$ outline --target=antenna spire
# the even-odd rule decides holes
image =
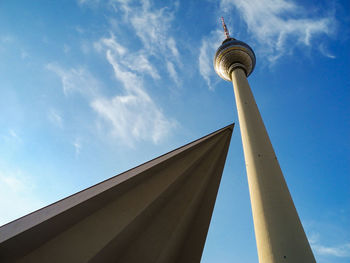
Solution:
[[[222,25],[225,33],[226,39],[229,39],[230,37],[229,32],[227,28],[223,17],[221,17]]]

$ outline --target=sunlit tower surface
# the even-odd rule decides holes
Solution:
[[[218,49],[214,58],[214,68],[218,75],[225,80],[232,81],[233,85],[242,139],[252,210],[258,254],[260,263],[275,263],[288,262],[292,263],[301,262],[305,263],[316,262],[299,218],[271,143],[247,79],[254,69],[256,61],[255,55],[251,47],[245,43],[231,37],[222,17],[222,22],[226,38]]]

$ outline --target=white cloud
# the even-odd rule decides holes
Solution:
[[[96,112],[99,118],[98,126],[104,128],[108,127],[112,136],[117,137],[127,144],[132,146],[135,140],[150,140],[156,144],[169,134],[172,128],[176,125],[175,121],[165,117],[162,110],[151,97],[144,86],[144,77],[150,77],[155,80],[161,79],[159,73],[151,61],[159,61],[165,65],[170,77],[178,86],[179,80],[176,69],[180,64],[179,53],[175,39],[169,33],[171,22],[174,18],[174,13],[177,8],[177,2],[171,7],[155,8],[149,0],[133,1],[116,0],[109,2],[109,6],[117,13],[119,18],[118,22],[131,27],[136,36],[140,39],[141,47],[136,51],[131,50],[119,42],[113,31],[115,26],[111,28],[110,37],[102,38],[93,44],[94,49],[104,54],[108,62],[113,67],[115,79],[121,84],[120,94],[110,97],[105,96],[99,88],[100,84],[85,68],[77,68],[65,69],[55,64],[50,64],[46,67],[60,76],[64,92],[67,96],[75,92],[84,95],[92,109]],[[79,0],[79,4],[86,5],[95,4],[99,1]],[[88,45],[88,53],[92,46]]]
[[[168,121],[157,107],[151,101],[147,102],[141,97],[133,95],[128,95],[124,96],[116,96],[111,99],[103,98],[98,99],[92,102],[92,106],[101,117],[106,120],[111,127],[112,134],[121,138],[123,142],[132,147],[134,140],[151,140],[155,143],[157,143],[167,135],[173,126],[173,122]]]
[[[144,66],[140,67],[131,67],[125,64],[123,54],[126,54],[127,49],[118,43],[113,36],[109,39],[101,39],[99,49],[105,48],[107,61],[112,65],[116,79],[122,83],[124,94],[116,96],[110,99],[103,97],[96,98],[91,104],[94,110],[110,125],[112,134],[121,137],[125,143],[132,145],[134,140],[151,140],[156,143],[169,134],[176,122],[166,119],[161,110],[154,102],[144,88],[142,79],[131,70],[147,73],[152,76],[154,73],[150,64],[146,57],[142,57]],[[135,55],[127,51],[131,58]]]
[[[335,56],[328,51],[323,43],[322,42],[319,46],[319,49],[322,54],[327,57],[332,59],[336,58]]]
[[[100,83],[85,69],[81,67],[77,68],[72,68],[67,70],[58,65],[54,63],[51,63],[46,66],[46,68],[55,73],[61,78],[62,85],[64,94],[67,96],[72,93],[77,92],[90,97],[92,96],[96,96]]]
[[[103,47],[107,47],[113,54],[119,58],[119,62],[125,67],[132,71],[135,71],[140,73],[144,73],[150,75],[154,79],[159,79],[160,77],[156,68],[152,66],[147,57],[146,52],[142,51],[134,53],[127,50],[127,49],[117,42],[115,37],[112,33],[110,38],[103,38],[99,41],[94,44],[95,50],[102,51]]]
[[[63,51],[65,54],[69,53],[71,49],[69,45],[65,44],[63,46]]]
[[[21,51],[21,58],[24,59],[28,58],[29,57],[29,53],[23,49]]]
[[[101,127],[108,127],[112,136],[120,139],[127,145],[132,146],[135,140],[142,140],[151,141],[157,143],[168,135],[175,124],[175,121],[167,119],[145,89],[143,85],[143,79],[137,73],[142,73],[156,79],[160,77],[147,58],[142,52],[133,53],[116,41],[113,35],[109,38],[103,38],[94,44],[95,48],[106,55],[107,60],[113,68],[115,77],[121,84],[121,94],[110,98],[103,96],[100,82],[92,76],[92,74],[83,68],[72,68],[67,70],[56,64],[51,64],[47,65],[48,69],[54,72],[61,78],[63,90],[67,96],[71,94],[76,93],[83,95],[87,100],[92,109],[97,113],[99,117],[106,125]],[[59,115],[55,112],[51,112],[50,118],[59,124]],[[81,147],[80,141],[75,141],[73,144],[78,155]]]
[[[308,237],[311,246],[316,255],[324,256],[343,257],[350,257],[350,243],[341,244],[341,245],[332,246],[328,246],[321,244],[320,239],[320,235],[317,233],[313,233]]]
[[[33,179],[28,176],[24,175],[22,171],[18,170],[14,171],[6,172],[4,170],[0,170],[0,206],[2,209],[2,213],[0,213],[0,226],[39,208],[43,205],[42,201],[38,199],[34,192],[35,186],[33,183]]]
[[[76,26],[75,29],[79,34],[82,34],[86,32],[81,26]]]
[[[179,59],[179,52],[176,46],[176,43],[174,39],[175,38],[169,37],[167,43],[167,45],[171,52],[173,56],[177,59]]]
[[[94,43],[95,48],[99,51],[101,51],[104,47],[105,46],[109,48],[119,55],[124,55],[127,53],[127,49],[125,48],[115,40],[115,36],[112,34],[110,38],[103,38],[98,42]]]
[[[209,52],[214,49],[211,46],[210,42],[207,40],[203,39],[202,42],[200,49],[199,60],[199,69],[200,73],[205,80],[206,80],[207,84],[210,89],[214,89],[212,87],[210,78],[213,74],[213,72],[210,56],[212,52]]]
[[[313,244],[312,247],[316,254],[323,255],[325,255],[337,257],[343,257],[350,258],[350,243],[345,244],[336,246],[325,246],[317,244]]]
[[[14,129],[9,129],[5,134],[1,134],[1,139],[2,139],[7,143],[8,143],[13,146],[17,144],[22,142],[22,140],[20,136],[18,134]]]
[[[177,85],[180,85],[180,81],[181,82],[175,69],[175,67],[173,63],[169,61],[168,60],[166,64],[168,72],[170,76],[174,81]]]
[[[130,21],[134,29],[136,34],[142,41],[145,47],[153,52],[157,53],[158,49],[165,50],[170,48],[172,54],[176,56],[178,53],[175,40],[170,36],[168,36],[167,32],[170,28],[171,22],[174,18],[174,13],[169,10],[169,8],[162,8],[158,9],[152,8],[150,1],[146,0],[142,0],[142,7],[133,7],[127,2],[121,3],[128,6],[123,9],[126,10],[132,10],[132,12],[126,12],[127,17]]]
[[[209,89],[213,90],[214,88],[212,83],[214,78],[217,79],[215,72],[213,69],[213,58],[215,54],[216,49],[220,46],[223,34],[221,31],[217,30],[211,32],[210,36],[203,38],[202,41],[200,49],[198,61],[199,65],[199,69],[200,73],[202,76],[206,81],[209,88]]]
[[[235,6],[246,23],[249,30],[253,37],[258,43],[258,51],[267,57],[270,62],[274,62],[283,55],[291,52],[296,45],[310,46],[313,37],[320,35],[329,35],[332,31],[332,17],[308,18],[306,11],[291,1],[283,0],[221,0],[221,8],[227,12],[231,11]]]
[[[78,4],[83,5],[88,5],[94,7],[98,5],[100,1],[101,0],[77,0]]]
[[[76,155],[79,155],[82,147],[82,144],[80,138],[76,138],[73,143],[73,144],[75,151]]]
[[[60,128],[64,127],[63,126],[63,120],[61,116],[57,111],[58,110],[52,109],[50,109],[48,112],[48,119],[56,126]]]
[[[89,42],[83,41],[80,46],[81,51],[85,54],[88,54],[90,51],[90,44],[88,43]]]
[[[13,36],[9,35],[5,35],[0,37],[0,42],[5,43],[12,43],[16,40],[15,39]]]
[[[162,63],[167,65],[168,72],[172,80],[179,86],[179,82],[177,68],[181,66],[180,53],[175,38],[170,34],[171,24],[175,17],[175,13],[178,8],[179,3],[176,1],[171,5],[160,8],[156,8],[150,0],[132,1],[134,0],[117,0],[110,1],[108,6],[117,13],[118,19],[108,18],[111,28],[111,37],[103,39],[93,45],[97,51],[101,51],[102,44],[106,45],[117,54],[124,57],[119,61],[123,66],[127,66],[130,70],[148,74],[154,79],[160,79],[158,71],[154,68],[150,62],[150,57],[155,58]],[[136,35],[141,41],[143,47],[136,52],[126,54],[125,48],[120,45],[113,34],[113,30],[118,32],[116,29],[120,27],[120,23],[127,27],[131,27],[130,33]],[[84,1],[80,0],[80,3],[89,5],[90,1],[86,0]]]
[[[174,7],[154,8],[149,0],[136,1],[129,1],[117,0],[114,5],[115,10],[121,10],[124,16],[125,23],[132,26],[135,33],[142,42],[144,47],[143,54],[147,54],[156,57],[161,60],[165,60],[165,64],[168,61],[175,65],[175,64],[180,65],[180,56],[175,39],[168,33],[171,27],[171,23],[174,18],[174,13],[177,8],[178,4],[176,1],[173,6]],[[175,76],[176,67],[173,65],[171,75]],[[176,82],[176,78],[172,79]],[[135,68],[135,63],[132,64]]]
[[[21,140],[20,139],[17,133],[12,129],[10,129],[9,132],[10,136],[15,139],[17,140]]]
[[[128,66],[130,70],[131,70],[148,73],[150,75],[155,79],[159,79],[160,77],[156,69],[151,65],[149,61],[144,54],[139,54],[135,56],[132,55],[127,57],[129,58],[128,61],[129,61]]]

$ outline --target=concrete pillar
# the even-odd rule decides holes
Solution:
[[[303,263],[316,262],[294,205],[274,151],[260,114],[245,74],[244,70],[238,67],[234,69],[231,75],[235,96],[243,145],[252,209],[255,232],[259,261],[261,263],[279,263],[283,262],[298,263]]]

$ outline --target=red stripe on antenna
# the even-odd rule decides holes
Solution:
[[[223,17],[221,17],[222,25],[223,26],[226,38],[227,39],[231,38],[230,37],[229,32],[227,28]]]

